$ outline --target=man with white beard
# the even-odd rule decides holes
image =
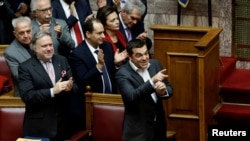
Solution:
[[[51,5],[51,1],[49,0],[31,0],[30,6],[31,10],[33,13],[34,17],[32,21],[32,26],[33,34],[40,30],[49,30],[52,35],[52,39],[53,41],[55,54],[59,54],[64,56],[67,58],[71,50],[74,49],[75,45],[75,44],[69,32],[69,29],[65,21],[60,19],[53,18],[52,16],[52,12],[53,8]]]

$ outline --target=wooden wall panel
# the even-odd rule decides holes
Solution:
[[[168,130],[176,131],[176,140],[181,141],[185,140],[192,141],[207,141],[207,125],[213,123],[213,114],[212,112],[213,108],[217,103],[219,99],[219,58],[219,35],[222,29],[217,28],[195,27],[174,26],[160,25],[152,25],[151,28],[154,32],[154,55],[156,59],[160,60],[163,66],[168,69],[169,82],[173,85],[174,93],[173,97],[163,103],[166,111],[166,115],[168,124]]]

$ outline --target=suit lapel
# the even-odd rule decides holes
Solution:
[[[32,59],[35,61],[32,62],[33,70],[37,72],[39,75],[40,77],[41,75],[41,79],[46,81],[49,85],[53,86],[53,85],[47,72],[41,63],[40,60],[36,59]]]
[[[16,47],[16,51],[18,52],[13,52],[18,59],[18,61],[22,62],[30,58],[31,56],[27,50],[15,39],[13,45],[14,46]]]
[[[52,58],[53,68],[54,66],[55,78],[56,79],[55,82],[57,82],[61,77],[62,67],[59,60],[55,58],[57,57],[53,56]]]
[[[88,60],[86,61],[88,64],[92,64],[96,65],[97,63],[93,55],[92,54],[92,53],[89,49],[89,48],[86,43],[85,41],[83,44],[84,45],[80,47],[82,47],[82,51],[81,54],[83,51],[84,55],[83,57],[84,57]]]
[[[125,30],[122,24],[120,24],[120,28],[119,28],[121,33],[123,34],[126,42],[127,44],[128,40],[125,32]],[[121,23],[121,19],[119,18],[120,23]]]
[[[138,86],[144,83],[144,81],[142,77],[135,71],[134,71],[128,62],[127,62],[126,66],[127,65],[126,67],[128,68],[129,72],[133,72],[131,74],[131,76],[133,79],[134,80],[137,82],[138,82]]]
[[[150,77],[153,77],[157,72],[155,68],[156,67],[151,66],[154,64],[150,63],[150,65],[148,69],[148,71],[150,75]]]

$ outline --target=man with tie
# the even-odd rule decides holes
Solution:
[[[92,18],[94,15],[90,6],[89,0],[55,0],[52,2],[53,12],[52,10],[53,17],[65,20],[70,30],[71,35],[72,37],[75,42],[75,46],[78,46],[84,39],[83,32],[81,26],[88,18]]]
[[[127,0],[97,0],[97,3],[96,1],[98,8],[100,8],[107,5],[115,6],[118,12],[122,11],[121,10],[121,8],[123,8]],[[143,14],[141,19],[142,19],[143,22],[144,20],[144,19],[147,13],[147,0],[141,0],[141,1],[145,6],[145,12]]]
[[[147,32],[144,28],[144,23],[142,19],[142,17],[145,12],[145,5],[140,1],[142,0],[126,0],[126,2],[123,8],[121,8],[121,12],[119,14],[120,26],[120,30],[126,38],[126,40],[127,42],[131,40],[132,39],[140,39],[145,41],[147,45],[148,51],[150,50],[152,46],[152,42],[150,38],[147,37]]]
[[[85,40],[74,49],[71,53],[69,57],[69,62],[71,66],[73,77],[74,77],[79,89],[79,94],[75,96],[74,100],[75,108],[71,108],[75,111],[76,116],[79,119],[76,124],[79,124],[79,122],[85,122],[85,98],[83,93],[86,92],[86,86],[91,86],[91,91],[101,93],[117,93],[116,86],[114,82],[114,76],[116,69],[115,64],[120,64],[123,58],[119,60],[120,57],[116,55],[114,56],[112,45],[108,42],[104,41],[104,27],[98,19],[93,18],[88,20],[84,23],[82,28],[84,34]]]
[[[91,91],[95,92],[104,93],[116,93],[116,87],[114,81],[114,75],[116,70],[115,67],[115,63],[118,63],[116,56],[115,57],[112,49],[112,45],[104,40],[105,35],[104,34],[104,27],[98,19],[89,19],[84,23],[82,28],[84,33],[85,39],[77,48],[72,51],[69,58],[69,62],[71,66],[74,78],[75,78],[79,88],[83,90],[84,93],[86,85],[91,85]],[[108,77],[106,81],[106,73]],[[109,84],[105,84],[107,81]]]
[[[129,61],[120,68],[117,72],[115,76],[117,86],[122,96],[123,101],[125,109],[124,121],[123,126],[123,137],[122,137],[124,141],[166,141],[166,120],[164,110],[162,103],[162,99],[166,99],[172,96],[172,88],[171,84],[167,80],[168,75],[164,74],[167,70],[162,68],[158,60],[150,60],[146,44],[143,40],[135,39],[128,42],[127,47],[127,52],[129,57]]]
[[[69,138],[69,131],[68,126],[70,120],[68,118],[69,114],[69,98],[72,91],[72,87],[73,83],[71,70],[66,58],[62,56],[54,54],[54,49],[51,34],[47,31],[38,31],[33,37],[31,44],[34,51],[36,54],[26,61],[20,64],[18,69],[19,77],[19,85],[20,95],[22,99],[25,104],[25,113],[23,127],[23,137],[29,137],[48,138],[52,141],[62,141]]]

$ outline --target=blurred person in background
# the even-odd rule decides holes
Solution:
[[[1,31],[0,34],[0,44],[10,44],[14,39],[15,38],[12,33],[13,29],[13,26],[12,28],[11,23],[12,19],[16,17],[16,16],[13,9],[11,7],[7,0],[0,0],[0,30]]]
[[[78,46],[84,39],[82,28],[83,23],[88,19],[93,17],[94,15],[90,6],[89,0],[53,0],[52,4],[53,10],[52,15],[53,13],[53,17],[65,20],[70,30],[71,35],[73,39],[75,42],[75,46]]]

